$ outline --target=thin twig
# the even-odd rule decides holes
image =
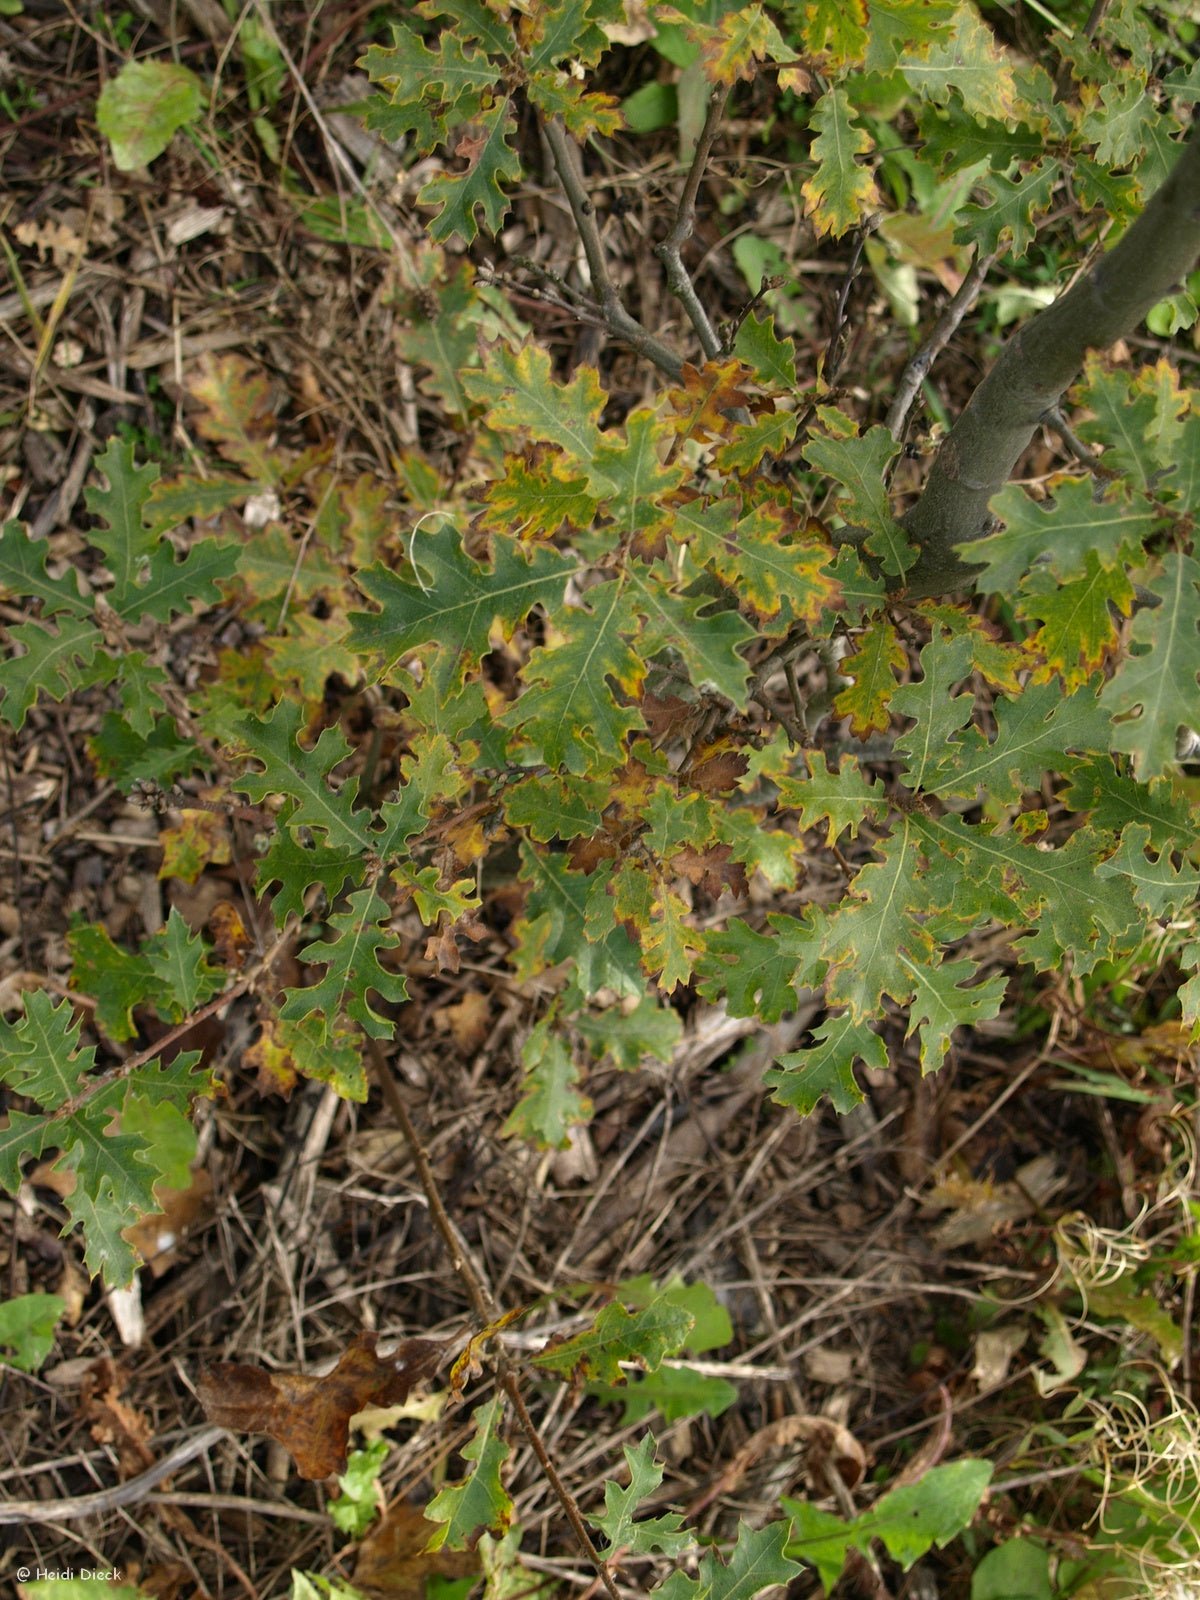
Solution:
[[[103,1089],[129,1076],[158,1057],[173,1044],[182,1038],[201,1022],[220,1011],[241,994],[254,986],[269,969],[294,936],[298,924],[294,918],[289,918],[289,922],[262,959],[213,1000],[195,1010],[148,1047],[126,1058],[114,1068],[85,1080],[85,1087],[55,1110],[46,1113],[47,1119],[52,1121],[71,1116]]]
[[[434,1173],[392,1071],[377,1040],[364,1034],[368,1055],[384,1097],[401,1130],[411,1156],[434,1223],[479,1320],[484,1326],[500,1321],[498,1306],[486,1281],[473,1260],[467,1244],[445,1208]],[[612,1575],[592,1540],[575,1499],[559,1475],[523,1399],[516,1376],[502,1347],[496,1351],[497,1380],[511,1403],[519,1423],[559,1503],[586,1558],[591,1563],[611,1600],[620,1600]]]
[[[850,261],[844,275],[835,308],[833,326],[826,349],[822,370],[823,379],[829,389],[833,390],[845,356],[845,334],[848,320],[846,313],[850,292],[859,275],[865,243],[871,229],[870,225],[862,224],[855,231],[855,240]]]
[[[31,970],[32,961],[23,907],[23,879],[21,841],[18,820],[15,788],[9,756],[9,745],[5,742],[0,745],[3,760],[8,818],[13,841],[12,861],[13,903],[16,913],[25,971]]]
[[[1058,433],[1070,453],[1074,456],[1090,471],[1095,473],[1102,471],[1100,458],[1076,435],[1068,423],[1060,405],[1055,405],[1045,412],[1041,420]]]
[[[979,295],[988,271],[996,259],[998,251],[984,256],[978,256],[954,295],[948,303],[929,337],[909,362],[901,376],[886,419],[886,427],[898,442],[903,435],[907,415],[923,382],[934,362],[951,338]]]
[[[583,247],[594,296],[609,332],[643,356],[677,382],[682,376],[683,362],[679,355],[654,336],[626,310],[609,275],[602,242],[596,222],[594,206],[584,187],[575,146],[559,120],[551,117],[544,122],[543,131]]]
[[[368,1035],[364,1036],[374,1073],[388,1107],[399,1126],[417,1171],[418,1180],[427,1200],[431,1218],[449,1254],[452,1267],[465,1288],[473,1310],[481,1325],[487,1326],[499,1320],[499,1311],[490,1289],[474,1262],[466,1242],[445,1208],[433,1170],[392,1071],[377,1040]]]
[[[707,359],[713,360],[723,353],[722,342],[699,298],[691,278],[682,261],[682,247],[691,236],[694,228],[696,199],[710,152],[723,118],[730,91],[729,86],[724,86],[710,98],[703,127],[695,147],[693,158],[676,211],[674,223],[669,236],[653,250],[665,267],[668,288],[681,302],[696,332]]]
[[[160,1461],[135,1477],[114,1486],[88,1494],[61,1499],[8,1501],[0,1506],[0,1525],[20,1524],[30,1522],[52,1523],[100,1515],[145,1499],[155,1486],[197,1457],[203,1454],[227,1434],[224,1428],[208,1427],[186,1439]]]

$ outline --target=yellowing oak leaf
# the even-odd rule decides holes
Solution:
[[[825,65],[834,68],[846,66],[861,60],[868,41],[866,0],[806,0],[802,12],[801,31],[808,53],[825,57]]]
[[[682,386],[669,390],[667,399],[675,414],[674,426],[681,436],[701,441],[730,438],[737,424],[727,413],[748,404],[748,397],[741,385],[753,379],[751,370],[737,358],[720,362],[708,362],[701,369],[685,361],[682,373]]]
[[[865,213],[877,200],[872,172],[858,164],[858,158],[872,149],[872,140],[864,129],[854,124],[848,95],[842,88],[831,88],[823,95],[812,113],[811,123],[818,131],[810,152],[816,162],[815,173],[801,186],[807,213],[819,233],[839,237],[858,224]]]
[[[551,378],[549,351],[531,342],[515,352],[502,345],[491,351],[482,371],[465,374],[462,382],[469,397],[485,406],[485,422],[499,431],[524,431],[530,438],[556,445],[568,462],[588,472],[603,436],[598,423],[607,399],[594,368],[581,367],[569,383],[559,384]]]
[[[894,628],[886,619],[876,619],[863,631],[853,653],[841,663],[841,674],[851,682],[834,699],[834,709],[841,715],[848,716],[854,733],[860,738],[873,731],[883,732],[889,726],[891,698],[898,685],[897,675],[906,665],[906,655]]]
[[[754,4],[729,12],[715,25],[697,25],[688,30],[690,37],[701,45],[701,66],[710,82],[732,86],[738,79],[748,79],[754,76],[757,63],[769,59],[779,62],[794,62],[799,59],[784,41],[774,23],[759,4]]]

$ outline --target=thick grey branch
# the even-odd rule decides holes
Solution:
[[[908,576],[908,593],[913,599],[969,587],[977,568],[960,561],[952,546],[987,533],[989,500],[1006,484],[1044,414],[1055,406],[1078,373],[1088,350],[1105,348],[1136,327],[1148,311],[1186,278],[1200,254],[1200,124],[1195,125],[1173,170],[1128,231],[1062,297],[1020,329],[1008,343],[943,442],[921,498],[902,521],[920,550],[920,559]]]

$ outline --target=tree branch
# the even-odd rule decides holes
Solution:
[[[668,288],[680,300],[699,339],[706,358],[712,360],[722,354],[723,347],[682,260],[682,247],[691,236],[694,227],[696,199],[710,152],[720,126],[731,90],[726,86],[710,97],[703,127],[694,149],[693,158],[677,208],[674,224],[666,240],[655,247],[655,253],[665,268]]]
[[[908,575],[907,592],[914,599],[968,588],[978,568],[959,559],[953,546],[988,532],[990,499],[1004,486],[1043,416],[1056,405],[1078,373],[1088,350],[1106,348],[1138,325],[1148,311],[1183,281],[1200,256],[1200,125],[1196,123],[1172,171],[1134,224],[1061,298],[1019,330],[1008,343],[943,442],[922,495],[902,521],[920,550],[920,559]]]
[[[595,301],[609,331],[677,382],[682,378],[683,361],[680,356],[652,334],[627,311],[610,277],[593,205],[584,187],[573,142],[558,119],[550,118],[543,123],[543,130],[584,250]]]
[[[893,438],[900,442],[904,429],[905,420],[920,387],[937,357],[944,348],[979,295],[988,271],[995,260],[997,252],[977,258],[942,313],[929,337],[908,363],[901,377],[886,419],[886,425]]]

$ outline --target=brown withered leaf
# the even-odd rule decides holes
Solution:
[[[660,696],[647,692],[641,697],[640,708],[652,741],[656,746],[676,734],[680,734],[695,722],[700,711],[698,706],[674,695]]]
[[[602,832],[590,838],[580,837],[571,840],[568,846],[568,853],[571,869],[576,872],[592,873],[604,860],[616,860],[621,852],[617,840],[609,834]]]
[[[461,957],[456,938],[459,934],[464,935],[476,944],[489,938],[488,928],[475,915],[463,915],[451,924],[443,917],[444,926],[430,936],[424,948],[424,959],[436,964],[439,970],[457,974],[461,966]]]
[[[425,1600],[427,1577],[434,1576],[450,1579],[470,1576],[479,1571],[480,1557],[475,1550],[452,1551],[443,1547],[433,1553],[426,1549],[438,1526],[426,1520],[418,1506],[402,1501],[390,1507],[380,1521],[369,1530],[359,1547],[353,1577],[355,1588],[376,1600]]]
[[[738,781],[749,769],[749,757],[744,752],[733,749],[726,740],[700,751],[697,759],[687,770],[686,779],[691,786],[706,795],[728,792],[736,788]]]
[[[731,861],[732,847],[727,844],[718,844],[700,852],[688,845],[671,858],[670,865],[674,870],[715,899],[726,890],[736,895],[745,894],[749,886],[743,863]]]
[[[488,995],[470,989],[458,1003],[444,1006],[434,1014],[434,1025],[441,1031],[448,1031],[462,1054],[471,1054],[479,1048],[488,1034],[491,1018],[491,1003]]]
[[[216,961],[232,972],[240,972],[253,946],[253,939],[246,929],[238,909],[230,900],[218,900],[214,906],[208,920],[208,925],[214,940],[214,954]]]
[[[386,1359],[375,1355],[376,1334],[363,1330],[345,1350],[334,1369],[324,1376],[287,1372],[271,1373],[247,1363],[218,1363],[203,1369],[196,1389],[209,1422],[234,1431],[267,1434],[283,1446],[293,1458],[299,1475],[307,1480],[321,1480],[346,1470],[350,1418],[368,1406],[383,1406],[404,1402],[412,1388],[434,1375],[447,1346],[441,1341],[408,1338]]]
[[[453,927],[447,926],[429,937],[424,948],[424,959],[435,964],[439,971],[457,974],[461,967],[461,956],[455,936]]]
[[[96,1442],[115,1446],[120,1460],[122,1475],[127,1478],[144,1471],[153,1461],[151,1425],[144,1413],[123,1398],[127,1377],[125,1370],[109,1358],[101,1356],[88,1368],[81,1386],[80,1403],[81,1415]]]

